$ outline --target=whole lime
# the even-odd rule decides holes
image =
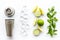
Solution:
[[[37,23],[39,26],[43,26],[44,25],[44,21],[42,19],[38,19],[37,22]]]

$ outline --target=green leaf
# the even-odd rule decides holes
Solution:
[[[51,20],[48,19],[47,21],[50,23],[51,23]]]
[[[54,11],[54,7],[52,7],[50,12],[53,12]]]
[[[56,23],[53,23],[52,26],[55,30],[56,27]]]
[[[52,17],[49,12],[48,14],[47,12],[47,17],[50,18]]]
[[[58,20],[55,16],[53,19],[56,23]]]
[[[52,18],[50,19],[46,20],[51,24],[52,24],[53,19]]]
[[[53,30],[55,32],[58,30]]]
[[[53,31],[51,26],[49,26],[49,32],[48,32],[52,37],[53,35]]]
[[[54,35],[57,35],[57,33],[54,33]]]
[[[52,17],[57,13],[55,12],[53,12]]]
[[[53,32],[51,28],[49,30],[50,35],[53,36]]]
[[[48,29],[51,28],[51,24],[50,26],[49,24]]]

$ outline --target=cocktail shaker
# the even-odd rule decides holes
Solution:
[[[7,36],[10,36],[11,38],[12,34],[12,33],[14,25],[14,19],[5,19],[6,30]]]

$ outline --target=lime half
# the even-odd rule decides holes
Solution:
[[[42,19],[38,19],[37,22],[37,23],[39,26],[43,26],[44,25],[44,21]]]
[[[40,34],[40,30],[39,29],[35,29],[33,32],[34,35],[37,36]]]

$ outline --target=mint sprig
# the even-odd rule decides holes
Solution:
[[[48,29],[48,34],[50,34],[50,36],[56,35],[57,34],[56,31],[57,31],[56,28],[56,22],[58,21],[56,17],[55,18],[56,12],[54,8],[54,7],[50,8],[48,8],[48,13],[47,14],[48,20],[47,20],[49,24]]]

